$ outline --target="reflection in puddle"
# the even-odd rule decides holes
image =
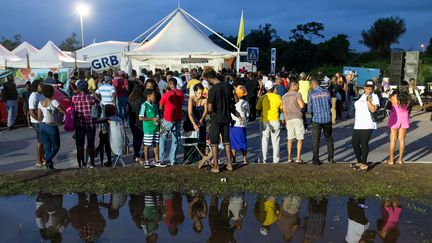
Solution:
[[[431,240],[431,234],[428,229],[432,223],[429,207],[421,206],[424,210],[410,210],[415,204],[406,200],[379,201],[372,199],[336,198],[303,198],[293,195],[282,197],[256,196],[245,194],[237,194],[226,196],[208,196],[196,191],[185,192],[132,194],[116,193],[101,195],[83,193],[70,195],[52,194],[43,193],[34,198],[21,196],[9,198],[0,198],[0,242],[84,242],[253,242],[414,242]],[[410,208],[402,206],[409,204]],[[36,202],[36,211],[33,209]]]

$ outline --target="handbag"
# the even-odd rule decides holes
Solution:
[[[63,117],[60,113],[57,108],[53,107],[51,101],[49,105],[46,109],[45,119],[45,123],[51,125],[61,125],[63,122]]]
[[[96,104],[91,106],[91,117],[95,119],[99,119],[100,118],[102,113],[102,109],[100,105]]]
[[[75,110],[72,106],[68,108],[67,108],[65,117],[65,121],[64,130],[67,132],[71,132],[75,130]]]
[[[382,106],[380,105],[377,110],[377,111],[373,113],[371,111],[371,117],[373,122],[381,122],[385,119],[386,119],[388,115],[387,108],[388,101]]]

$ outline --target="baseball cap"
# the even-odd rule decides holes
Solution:
[[[374,81],[370,80],[367,80],[365,84],[365,87],[375,87],[375,85]]]
[[[269,80],[266,82],[265,82],[264,86],[266,90],[271,90],[274,86],[273,82]]]

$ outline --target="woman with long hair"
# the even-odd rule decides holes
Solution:
[[[54,169],[53,163],[53,159],[58,152],[60,148],[60,135],[58,127],[62,121],[59,113],[65,114],[65,110],[56,99],[53,99],[54,89],[53,85],[44,85],[42,89],[42,94],[44,95],[45,99],[41,101],[38,106],[38,121],[40,125],[40,131],[41,140],[44,145],[44,157],[46,164],[47,169]]]
[[[390,130],[390,137],[389,158],[387,161],[387,165],[394,165],[394,155],[397,139],[399,142],[399,156],[397,164],[403,165],[403,156],[405,149],[405,141],[407,129],[409,128],[409,116],[410,96],[406,86],[402,86],[396,90],[390,95],[389,100],[389,104],[391,104],[391,109],[388,122],[388,126]]]
[[[146,100],[145,94],[145,90],[144,86],[140,85],[136,85],[129,96],[128,99],[129,123],[131,130],[133,138],[134,157],[134,161],[140,163],[141,159],[140,153],[144,135],[143,130],[142,122],[139,120],[138,116],[142,105]]]

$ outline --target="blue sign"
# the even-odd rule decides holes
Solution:
[[[105,69],[119,65],[119,61],[117,56],[113,55],[112,56],[104,57],[96,59],[95,59],[91,62],[93,70]]]
[[[275,75],[276,71],[276,48],[272,48],[271,51],[271,74],[274,75]]]
[[[345,66],[343,69],[343,74],[345,75],[350,74],[354,75],[353,79],[357,81],[357,85],[361,87],[364,86],[365,82],[370,79],[372,79],[379,78],[381,74],[380,69],[372,68],[367,68],[355,67]]]
[[[255,47],[248,47],[247,50],[247,61],[250,62],[257,62],[259,58],[259,48]]]

